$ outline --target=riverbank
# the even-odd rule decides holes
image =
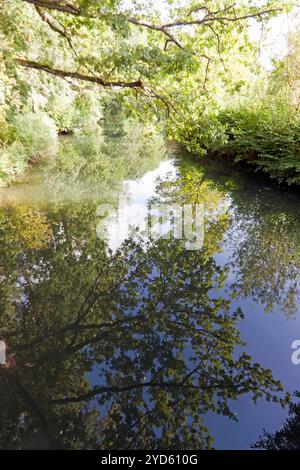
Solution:
[[[183,145],[190,151],[202,157],[211,158],[215,160],[219,158],[228,161],[228,163],[263,173],[279,185],[300,186],[300,117],[296,108],[272,103],[259,102],[252,106],[249,104],[237,107],[225,108],[216,113],[215,110],[201,119],[197,124],[190,129],[184,129],[180,131],[178,136]]]

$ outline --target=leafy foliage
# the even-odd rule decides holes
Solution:
[[[253,71],[248,67],[248,86],[243,85],[236,90],[225,88],[222,95],[210,99],[194,124],[187,124],[175,131],[175,137],[181,141],[187,148],[196,153],[201,157],[205,155],[224,158],[228,161],[244,164],[251,169],[262,171],[280,183],[300,185],[300,128],[299,105],[299,81],[297,71],[299,67],[299,33],[296,29],[294,34],[288,36],[287,41],[288,48],[285,56],[279,60],[274,60],[273,68],[270,72],[263,71],[259,68]]]
[[[265,172],[274,167],[274,176],[292,182],[295,168],[293,142],[289,145],[292,136],[279,126],[268,135],[268,124],[263,131],[267,134],[265,144],[251,135],[248,147],[243,136],[248,120],[254,120],[253,135],[260,124],[260,118],[242,111],[240,116],[229,110],[230,117],[223,116],[220,123],[217,116],[218,105],[224,98],[247,92],[250,82],[258,72],[259,67],[253,62],[257,47],[248,40],[248,20],[255,17],[258,22],[267,21],[270,17],[288,9],[291,2],[265,1],[258,7],[250,0],[234,4],[228,0],[217,1],[211,0],[203,4],[193,0],[184,3],[167,0],[160,9],[150,2],[147,4],[133,1],[128,5],[119,0],[99,2],[95,0],[67,2],[60,0],[8,0],[0,13],[0,49],[1,61],[0,78],[2,98],[0,112],[4,119],[10,121],[12,115],[39,112],[45,113],[54,120],[58,132],[70,132],[85,127],[96,128],[109,95],[113,94],[128,115],[145,118],[150,116],[167,122],[169,133],[185,142],[190,138],[189,146],[198,151],[214,146],[216,141],[228,142],[227,127],[234,126],[236,120],[242,118],[236,133],[242,136],[230,150],[239,154],[256,152]],[[2,175],[12,160],[12,173],[16,171],[15,153],[14,148],[3,156]],[[273,156],[275,144],[291,151],[286,160],[278,163]],[[26,158],[21,151],[18,171],[26,166]],[[7,137],[0,135],[2,143],[6,146]],[[278,143],[270,145],[274,137],[278,137]],[[193,145],[200,139],[201,145]]]
[[[298,112],[280,103],[254,103],[250,102],[234,108],[226,108],[215,115],[205,117],[202,122],[185,135],[183,139],[189,149],[201,155],[210,155],[219,156],[237,162],[245,162],[266,173],[280,182],[285,182],[289,184],[300,184],[300,120]]]

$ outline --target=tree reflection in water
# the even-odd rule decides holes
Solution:
[[[285,402],[281,384],[274,379],[271,371],[254,362],[246,353],[239,334],[239,323],[244,318],[240,309],[232,310],[231,301],[235,295],[249,295],[268,304],[278,298],[275,284],[267,279],[275,279],[284,305],[284,293],[280,280],[289,280],[296,270],[296,234],[283,228],[281,238],[275,231],[279,219],[274,211],[270,216],[250,197],[248,206],[239,202],[239,189],[212,177],[201,168],[185,164],[180,165],[178,182],[163,181],[160,185],[161,197],[174,203],[204,202],[206,209],[205,243],[202,250],[186,251],[183,242],[170,239],[148,242],[144,239],[126,240],[114,254],[108,250],[105,242],[97,239],[95,230],[97,225],[96,207],[105,197],[105,187],[95,200],[87,198],[64,202],[62,198],[47,205],[7,203],[0,210],[0,274],[1,338],[6,341],[8,360],[6,366],[0,369],[1,383],[0,445],[4,448],[165,448],[169,449],[210,448],[213,442],[205,423],[205,414],[210,411],[236,419],[229,403],[246,392],[255,400],[259,398]],[[239,221],[253,220],[257,221],[244,231],[247,235],[232,253],[232,261],[236,270],[235,281],[225,299],[221,292],[231,268],[230,263],[220,266],[214,259]],[[112,144],[106,147],[108,158],[99,153],[93,162],[106,168],[116,190],[118,186],[108,163],[117,148]],[[81,175],[60,156],[57,165],[66,165],[67,180],[78,182]],[[61,182],[50,171],[48,180],[59,192]],[[280,251],[280,266],[267,260],[275,250]],[[293,299],[287,296],[286,305],[293,305]],[[120,160],[117,167],[125,168]]]
[[[299,302],[300,292],[300,228],[299,196],[291,194],[287,197],[282,191],[269,187],[266,191],[265,181],[259,181],[242,176],[239,172],[228,175],[226,164],[219,161],[196,164],[194,160],[186,159],[180,163],[181,186],[179,192],[177,187],[174,192],[196,201],[200,197],[210,208],[213,204],[219,209],[223,201],[227,202],[227,215],[230,220],[230,224],[223,247],[226,252],[228,267],[232,272],[234,280],[230,286],[231,293],[238,297],[251,298],[253,302],[263,304],[266,312],[278,310],[291,317],[296,314]]]
[[[206,448],[211,446],[211,439],[201,417],[209,410],[234,418],[228,402],[243,393],[250,392],[253,398],[272,396],[275,401],[282,386],[272,378],[271,371],[264,369],[245,354],[235,355],[236,347],[242,345],[237,327],[242,316],[240,311],[231,312],[229,300],[211,295],[221,287],[226,277],[226,270],[219,268],[212,256],[214,246],[216,250],[227,226],[226,220],[214,220],[206,231],[206,243],[202,251],[186,251],[179,241],[162,240],[146,245],[128,241],[113,255],[108,253],[104,243],[82,232],[83,210],[68,213],[65,209],[48,215],[47,223],[52,235],[43,248],[23,247],[22,252],[11,254],[1,282],[2,305],[1,334],[7,343],[9,362],[1,371],[1,430],[1,447],[132,448]],[[84,216],[87,223],[94,213],[86,211]],[[3,243],[0,249],[7,253]]]

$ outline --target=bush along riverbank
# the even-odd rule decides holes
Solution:
[[[278,106],[262,103],[253,105],[247,105],[222,109],[217,113],[211,113],[202,117],[195,127],[181,133],[180,140],[188,149],[201,157],[207,156],[224,158],[234,163],[244,163],[256,170],[260,170],[278,182],[290,185],[300,185],[300,116],[298,111],[288,106]]]

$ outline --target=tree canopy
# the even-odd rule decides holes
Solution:
[[[171,113],[176,112],[175,107],[180,114],[187,105],[179,103],[188,98],[191,104],[196,97],[204,93],[211,69],[221,74],[225,74],[227,58],[236,54],[240,54],[243,48],[249,47],[249,39],[247,35],[248,21],[251,17],[261,22],[282,10],[282,2],[266,1],[258,8],[254,2],[209,1],[204,4],[193,0],[181,3],[165,1],[161,9],[156,2],[133,2],[85,0],[71,2],[55,0],[10,0],[4,2],[1,14],[1,34],[2,38],[1,53],[8,74],[28,86],[35,74],[46,74],[73,82],[86,82],[106,88],[132,89],[138,98],[152,98]]]

